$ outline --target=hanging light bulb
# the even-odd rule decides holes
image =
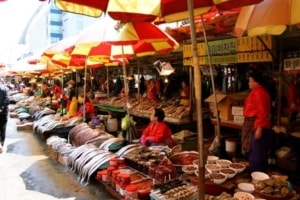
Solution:
[[[167,77],[165,77],[164,82],[167,83],[169,82]]]

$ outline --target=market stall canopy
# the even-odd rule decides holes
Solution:
[[[130,58],[136,56],[143,56],[167,53],[179,48],[179,44],[173,38],[153,24],[148,22],[135,22],[121,23],[121,24],[107,16],[106,15],[105,19],[99,20],[83,31],[79,35],[73,49],[71,48],[70,55],[85,56],[89,57],[89,59],[94,61],[115,58],[123,58],[121,57]]]
[[[238,17],[236,25],[234,29],[234,35],[239,36],[243,36],[246,32],[250,36],[261,35],[265,34],[276,35],[281,35],[285,31],[287,26],[296,24],[300,22],[300,0],[265,0],[257,5],[246,6],[242,8],[240,13]]]
[[[107,66],[117,66],[121,65],[121,60],[113,59],[109,59],[105,58],[103,59],[99,58],[96,60],[92,60],[86,57],[87,56],[83,56],[73,55],[75,56],[70,55],[56,54],[51,58],[51,62],[60,66],[64,68],[65,69],[80,70],[85,68],[86,67],[89,69],[93,69],[102,67]]]
[[[51,63],[45,61],[40,59],[41,53],[42,52],[39,52],[31,56],[26,57],[13,64],[8,67],[5,68],[5,72],[6,71],[10,74],[24,75],[29,76],[41,75],[42,73],[50,75],[50,73],[55,73],[61,69],[62,68],[58,65]]]
[[[6,69],[9,71],[13,72],[17,72],[34,71],[38,71],[47,70],[47,64],[45,63],[29,63],[28,60],[29,62],[28,58],[25,58],[21,60],[14,64],[9,68]]]
[[[62,54],[65,50],[67,48],[73,45],[77,39],[77,36],[72,36],[65,38],[55,43],[53,43],[46,47],[43,51],[41,55],[41,57],[42,59],[47,60],[51,59],[55,54]]]
[[[195,33],[198,39],[204,38],[203,33],[204,28],[208,38],[225,37],[231,36],[234,27],[236,23],[237,18],[239,15],[241,8],[236,8],[230,10],[224,11],[220,11],[216,9],[213,9],[209,12],[204,14],[200,17],[199,15],[195,17]],[[180,43],[188,43],[191,37],[191,28],[189,23],[185,24],[181,22],[177,27],[171,26],[174,24],[163,24],[159,26],[164,27],[165,31]],[[202,19],[203,17],[204,23],[202,23]]]
[[[183,0],[180,1],[176,0],[151,0],[153,1],[145,0],[103,0],[99,1],[89,0],[55,0],[55,5],[60,9],[64,11],[80,14],[96,17],[101,16],[103,12],[108,14],[116,20],[127,21],[153,21],[158,18],[163,18],[163,21],[170,22],[177,21],[189,18],[188,12],[189,12],[187,1]],[[199,15],[207,12],[214,6],[221,10],[227,10],[247,5],[255,4],[264,0],[245,0],[241,1],[233,0],[193,0],[194,11],[194,15]]]

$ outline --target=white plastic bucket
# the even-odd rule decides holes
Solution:
[[[226,152],[228,152],[232,153],[236,151],[237,141],[235,138],[227,138],[225,141],[225,148]]]
[[[118,131],[118,120],[115,118],[110,118],[112,119],[107,119],[107,127],[106,127],[108,132],[114,132]]]

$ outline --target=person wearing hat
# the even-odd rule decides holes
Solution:
[[[267,170],[268,162],[268,155],[271,145],[272,138],[271,123],[270,116],[271,118],[271,103],[270,96],[268,92],[263,85],[263,76],[259,72],[255,71],[250,71],[248,79],[248,84],[251,91],[244,101],[243,113],[245,117],[243,129],[242,140],[242,146],[244,151],[248,154],[249,168],[251,172],[256,171],[260,171],[264,172]]]
[[[3,151],[3,146],[5,141],[6,133],[6,128],[8,117],[8,106],[10,102],[9,97],[9,90],[3,82],[1,80],[0,85],[0,153],[4,152]]]

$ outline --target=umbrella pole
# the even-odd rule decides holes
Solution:
[[[78,70],[76,70],[76,72],[75,77],[76,75],[75,79],[76,87],[77,85],[76,90],[77,97],[78,99],[79,91],[78,82],[78,78],[79,74],[78,76]]]
[[[192,98],[194,95],[194,91],[191,89],[190,90],[189,99],[190,103],[189,108],[190,106],[190,111],[191,119],[191,121],[193,117],[192,115],[193,113],[191,108],[195,107],[194,106],[193,98]],[[192,76],[193,78],[193,71],[191,67],[189,67],[189,78],[190,76],[189,81],[189,87],[192,88],[194,88],[193,81]]]
[[[93,87],[93,79],[94,79],[93,75],[93,71],[94,70],[90,69],[90,85],[91,83],[90,87],[91,95],[91,99],[95,98],[94,97],[94,95],[93,92],[94,94]]]
[[[61,82],[62,86],[62,89],[64,89],[64,72],[63,68],[61,68],[62,74]],[[63,91],[63,93],[64,93],[64,92]]]
[[[280,125],[280,121],[282,106],[282,93],[283,83],[282,76],[283,62],[283,58],[282,43],[282,39],[280,39],[279,44],[280,53],[279,56],[279,66],[278,75],[279,73],[278,79],[279,77],[278,86],[278,98],[279,96],[278,100],[277,115],[277,123],[278,127]]]
[[[140,103],[140,70],[139,59],[137,59],[138,74],[138,103]]]
[[[85,114],[86,116],[86,110],[85,105],[86,101],[85,103],[86,95],[86,90],[87,84],[86,86],[87,82],[87,61],[88,57],[86,57],[84,69],[85,70],[84,73],[84,92],[83,107],[83,121],[87,120],[86,119]]]
[[[198,57],[197,44],[195,26],[194,17],[193,4],[193,0],[187,0],[188,6],[189,15],[191,31],[191,37],[193,53],[194,78],[195,92],[196,100],[195,105],[196,103],[197,119],[198,142],[199,162],[198,170],[199,178],[198,195],[198,199],[205,199],[205,193],[204,188],[205,178],[204,157],[203,133],[203,125],[202,106],[202,102],[201,95],[202,91],[201,86],[201,74]]]
[[[106,85],[107,97],[108,100],[110,92],[109,89],[110,89],[109,86],[109,81],[110,83],[109,77],[109,73],[108,66],[106,66],[106,78],[107,76],[106,80],[107,78],[106,82],[108,83]]]
[[[208,59],[210,75],[211,79],[212,87],[214,98],[214,102],[217,115],[217,123],[215,129],[216,127],[216,134],[213,142],[210,148],[210,151],[217,152],[219,151],[220,143],[220,122],[219,111],[217,101],[217,97],[215,87],[213,72],[212,68],[210,52],[209,50],[207,38],[206,34],[204,21],[203,16],[204,15],[201,15],[201,19],[203,28],[203,32],[205,43],[206,46]]]
[[[128,99],[129,89],[128,91],[127,76],[126,67],[124,53],[124,47],[123,45],[121,46],[122,50],[122,62],[123,76],[124,86],[125,92],[126,106],[126,110],[129,117],[129,110]]]

